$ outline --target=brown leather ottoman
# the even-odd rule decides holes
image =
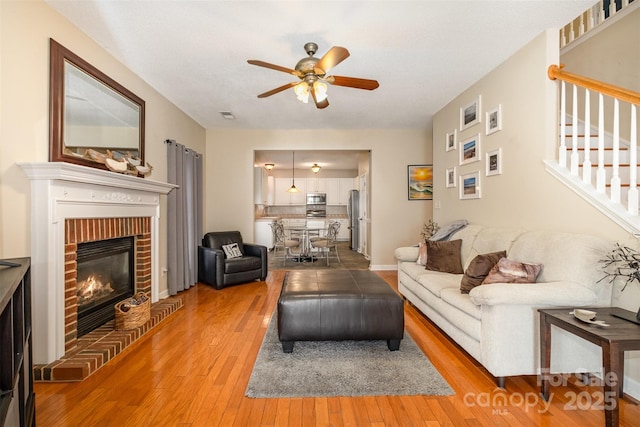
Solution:
[[[311,270],[307,271],[290,271],[286,275],[278,302],[278,314],[277,321],[279,339],[282,343],[284,352],[289,353],[293,351],[295,341],[350,340],[386,340],[390,351],[398,350],[404,333],[404,307],[403,300],[384,280],[374,273],[366,270]]]

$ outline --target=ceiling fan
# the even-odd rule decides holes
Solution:
[[[293,87],[298,99],[307,104],[310,93],[318,110],[325,108],[329,105],[327,97],[327,83],[338,86],[350,87],[360,89],[373,90],[379,87],[379,83],[375,80],[338,76],[328,76],[327,72],[351,55],[345,47],[334,46],[320,59],[313,57],[318,48],[316,43],[310,42],[305,44],[304,48],[308,55],[297,63],[294,69],[288,68],[257,60],[247,60],[250,64],[288,73],[297,77],[301,80],[292,82],[258,95],[258,98],[265,98]]]

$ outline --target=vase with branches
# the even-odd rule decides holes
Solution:
[[[622,287],[621,292],[625,290],[628,285],[634,281],[640,283],[640,252],[632,248],[616,243],[614,249],[603,259],[599,261],[602,265],[604,276],[598,282],[608,279],[610,283],[619,278],[626,279]],[[635,316],[635,319],[626,317],[623,318],[640,324],[640,308]]]
[[[426,223],[423,226],[420,236],[423,241],[433,236],[439,229],[440,228],[438,224],[431,219]]]

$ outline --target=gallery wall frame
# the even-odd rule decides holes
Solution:
[[[502,114],[501,103],[498,106],[486,112],[485,130],[486,136],[502,130]]]
[[[486,153],[486,176],[491,176],[498,175],[502,174],[502,155],[501,148],[497,149]]]
[[[460,108],[460,131],[467,129],[479,123],[481,123],[482,119],[481,112],[481,96],[479,95],[478,97],[468,104]]]
[[[408,165],[407,175],[408,183],[407,187],[408,195],[408,200],[433,200],[433,165]]]
[[[480,132],[460,142],[459,157],[459,165],[463,165],[476,162],[481,160],[481,137]]]
[[[480,171],[476,171],[471,173],[466,174],[459,177],[459,197],[461,200],[472,199],[478,199],[481,197],[480,178]]]
[[[446,169],[445,175],[446,188],[454,188],[456,187],[457,177],[456,168],[454,165],[454,167]]]
[[[456,149],[457,147],[457,131],[458,130],[454,129],[452,131],[447,133],[446,136],[446,151],[451,151]]]

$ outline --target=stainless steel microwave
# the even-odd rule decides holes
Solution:
[[[309,205],[326,205],[326,193],[307,193],[306,198],[306,204]]]

